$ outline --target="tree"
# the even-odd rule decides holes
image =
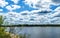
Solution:
[[[4,24],[3,23],[3,17],[4,16],[0,15],[0,25]]]
[[[4,27],[0,27],[0,38],[11,38],[10,35],[11,34],[7,34],[5,31],[5,28]]]

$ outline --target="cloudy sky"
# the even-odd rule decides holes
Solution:
[[[4,24],[8,24],[6,23],[11,24],[57,24],[58,23],[59,25],[60,21],[60,16],[59,18],[60,14],[59,16],[60,12],[59,9],[60,11],[60,0],[0,0],[0,14],[3,14],[4,16]]]

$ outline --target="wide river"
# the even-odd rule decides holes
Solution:
[[[13,27],[12,32],[19,35],[20,34],[26,34],[27,37],[25,38],[29,38],[28,37],[29,34],[30,38],[60,38],[60,27]],[[10,28],[8,26],[8,30],[7,28],[6,31],[9,31]]]

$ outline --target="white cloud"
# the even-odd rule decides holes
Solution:
[[[30,7],[35,7],[33,8],[37,7],[35,6],[37,3],[38,2],[41,0],[25,0],[26,1],[24,1],[26,5],[27,3]],[[32,6],[32,5],[33,5],[34,6]]]
[[[26,0],[24,1],[26,5],[27,4],[30,6],[34,8],[38,8],[39,10],[39,8],[43,9],[41,8],[48,9],[49,9],[50,3],[51,5],[51,0]],[[34,6],[32,6],[32,5],[33,5]]]
[[[18,5],[14,5],[10,6],[11,5],[5,7],[10,11],[21,8],[22,7]]]
[[[10,0],[12,1],[16,4],[21,0]]]
[[[6,6],[6,9],[10,10],[11,12],[12,10],[11,6]]]
[[[53,11],[60,11],[60,6],[58,7]]]
[[[0,9],[0,11],[3,11],[3,9]]]
[[[5,7],[3,6],[9,5],[7,4],[9,3],[4,0],[0,0],[0,7]]]
[[[54,3],[59,0],[55,0],[55,2],[52,1],[54,0],[25,0],[24,3],[29,5],[31,7],[42,10],[51,10],[50,7],[50,5],[57,5],[55,6],[60,5],[59,3]]]
[[[60,4],[60,0],[52,0],[52,2],[54,2],[56,4]]]
[[[9,22],[7,23],[10,24],[41,24],[42,23],[43,25],[43,20],[45,24],[45,22],[49,22],[47,17],[46,17],[43,15],[39,15],[36,13],[35,12],[32,16],[31,14],[33,14],[28,12],[28,14],[24,16],[23,14],[22,16],[23,13],[9,12],[5,15],[6,20],[5,18],[4,24],[5,23]],[[34,20],[31,20],[32,19]]]
[[[53,17],[58,16],[60,13],[60,7],[57,7],[53,12],[53,13],[48,14],[48,16]]]
[[[12,5],[13,9],[17,9],[22,7],[18,5]]]
[[[55,15],[56,17],[59,13],[60,14],[58,10],[59,10],[58,7],[52,15],[52,11],[51,13],[44,14],[46,15],[38,15],[38,11],[40,10],[36,11],[36,10],[29,12],[31,11],[24,11],[20,13],[12,12],[7,12],[9,13],[5,14],[5,18],[6,18],[4,22],[5,23],[9,22],[7,23],[10,24],[51,24],[60,23],[60,21],[59,23],[60,19],[58,17],[56,20]],[[57,20],[59,19],[59,21],[52,22],[52,21]],[[25,13],[26,13],[28,14],[25,15],[21,15]],[[57,12],[56,13],[56,11],[57,11]]]

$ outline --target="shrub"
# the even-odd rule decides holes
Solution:
[[[5,32],[5,28],[4,27],[0,27],[0,38],[11,38],[10,35]]]

